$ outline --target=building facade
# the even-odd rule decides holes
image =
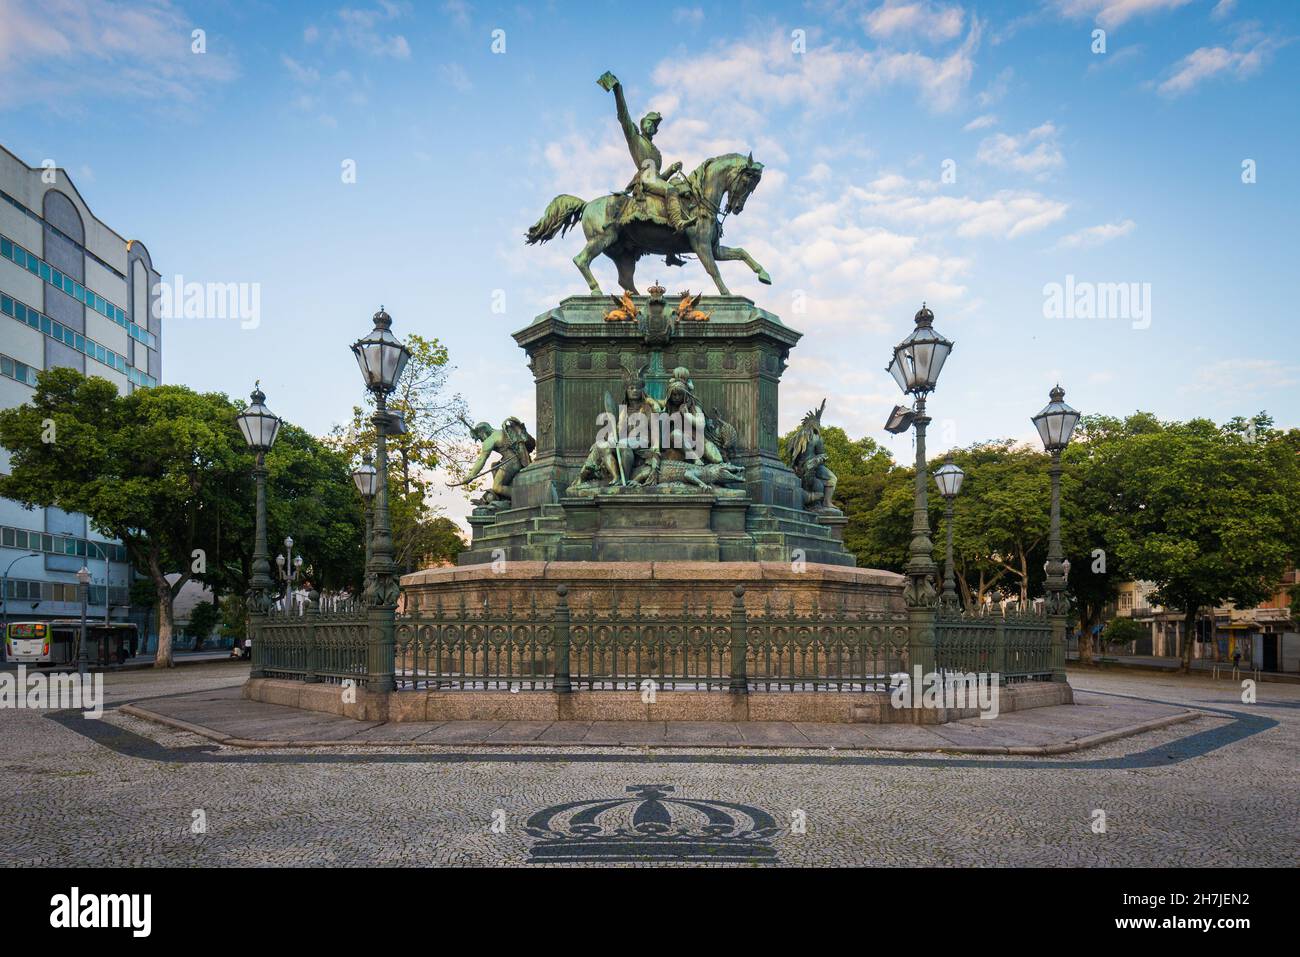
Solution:
[[[161,378],[161,327],[152,304],[160,278],[143,243],[127,240],[94,215],[63,169],[44,166],[32,168],[0,145],[0,405],[6,408],[29,402],[40,370],[66,366],[110,381],[124,394],[140,387],[157,385]],[[128,619],[131,572],[123,546],[96,533],[84,516],[52,508],[27,510],[14,501],[0,499],[0,574],[4,574],[4,613],[8,621],[76,617],[80,612],[76,573],[85,564],[91,574],[88,616],[103,619],[106,601],[112,619]],[[9,472],[9,452],[0,448],[0,474]]]
[[[1203,610],[1197,619],[1194,632],[1192,657],[1226,663],[1239,663],[1241,667],[1272,672],[1300,673],[1300,628],[1291,613],[1290,606],[1300,582],[1300,570],[1292,568],[1285,575],[1271,598],[1252,608],[1239,609],[1230,604]],[[1122,648],[1109,649],[1111,653],[1181,658],[1186,627],[1181,610],[1163,608],[1149,599],[1155,585],[1144,581],[1126,581],[1118,584],[1116,600],[1103,610],[1104,622],[1116,617],[1129,617],[1147,626],[1149,637]]]

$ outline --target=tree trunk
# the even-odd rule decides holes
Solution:
[[[155,578],[156,591],[158,599],[158,643],[154,667],[161,668],[169,668],[174,666],[172,651],[174,627],[174,614],[173,597],[170,585],[160,575]]]
[[[1091,664],[1093,659],[1092,636],[1090,631],[1086,624],[1081,623],[1081,627],[1078,640],[1078,652],[1080,664]]]
[[[1189,674],[1193,647],[1196,636],[1195,627],[1198,609],[1194,606],[1184,614],[1184,640],[1181,659],[1181,673]]]
[[[1095,619],[1099,616],[1095,608],[1090,604],[1080,601],[1080,628],[1078,644],[1079,660],[1081,664],[1091,664],[1093,657],[1092,628],[1095,623]]]

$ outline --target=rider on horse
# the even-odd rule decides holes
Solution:
[[[645,115],[638,126],[632,122],[620,82],[612,73],[606,72],[598,81],[603,88],[615,94],[617,116],[624,133],[637,172],[627,189],[634,192],[644,191],[664,198],[669,223],[675,231],[683,231],[695,223],[696,216],[684,216],[679,188],[671,182],[672,177],[681,171],[682,163],[675,162],[661,175],[662,154],[652,142],[663,117],[653,110]]]

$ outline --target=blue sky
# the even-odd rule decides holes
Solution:
[[[1266,408],[1284,425],[1300,425],[1300,354],[1294,344],[1300,145],[1300,5],[1286,0],[1049,0],[1019,3],[891,2],[628,4],[359,3],[355,5],[0,0],[0,142],[33,166],[49,159],[66,168],[96,214],[124,235],[145,241],[165,279],[260,283],[261,324],[250,330],[231,320],[172,319],[164,327],[164,381],[244,395],[259,376],[275,411],[321,434],[346,417],[361,388],[348,346],[383,302],[397,331],[441,337],[458,367],[453,381],[477,418],[533,417],[531,376],[509,334],[583,283],[571,263],[576,237],[526,249],[520,237],[558,192],[592,198],[626,183],[632,167],[598,76],[608,68],[622,79],[634,114],[659,110],[663,156],[692,166],[714,153],[751,150],[767,171],[743,214],[727,221],[727,241],[747,247],[773,274],[772,287],[758,286],[741,263],[722,264],[728,283],[806,334],[784,378],[782,428],[829,394],[826,419],[910,457],[910,439],[889,437],[879,428],[899,396],[883,368],[923,299],[957,346],[931,403],[937,450],[993,437],[1031,438],[1029,419],[1058,378],[1077,408],[1120,415],[1141,407],[1166,417],[1246,415]],[[1045,285],[1130,282],[1151,291],[1147,318],[1047,317]],[[708,280],[696,262],[676,271],[644,259],[638,281],[699,290]],[[192,30],[204,30],[206,53],[192,53]],[[613,269],[602,259],[596,275],[613,290]],[[346,160],[355,161],[356,183],[342,181]]]

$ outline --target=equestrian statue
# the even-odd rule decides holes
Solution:
[[[620,286],[629,293],[638,294],[633,277],[637,261],[644,255],[663,255],[668,265],[682,266],[684,254],[694,254],[714,281],[721,295],[731,295],[717,268],[717,261],[743,260],[764,284],[771,284],[769,273],[743,248],[720,245],[723,221],[729,214],[739,214],[761,178],[764,166],[749,155],[730,153],[707,159],[688,175],[682,175],[682,164],[676,161],[663,170],[661,153],[653,141],[663,117],[650,111],[636,124],[632,121],[619,80],[607,71],[596,82],[614,95],[617,114],[636,172],[625,190],[588,201],[566,193],[556,197],[526,235],[526,244],[544,243],[581,223],[586,243],[573,260],[594,294],[603,294],[589,266],[602,253],[615,262]]]

